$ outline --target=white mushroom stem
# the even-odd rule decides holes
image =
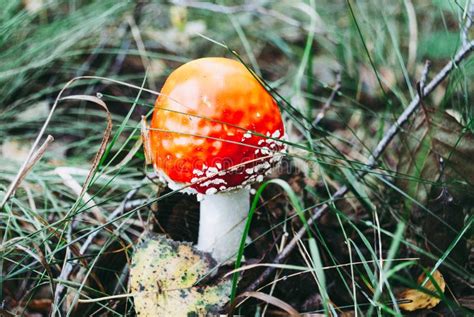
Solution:
[[[234,259],[239,247],[245,227],[246,218],[250,207],[250,193],[248,189],[238,189],[238,190],[210,195],[205,195],[200,204],[200,214],[199,235],[197,248],[202,251],[209,252],[219,263]]]

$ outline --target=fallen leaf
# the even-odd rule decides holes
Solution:
[[[130,289],[133,294],[137,315],[144,316],[204,316],[208,314],[216,314],[223,305],[229,300],[231,285],[228,279],[211,286],[196,286],[195,284],[207,274],[213,266],[214,261],[208,254],[195,250],[190,243],[181,243],[168,239],[160,234],[150,237],[138,247],[133,257],[130,273]]]
[[[418,279],[418,284],[421,286],[417,289],[407,289],[403,291],[398,295],[398,299],[407,303],[398,304],[400,308],[406,311],[413,311],[423,309],[427,309],[432,308],[439,304],[441,299],[437,296],[433,296],[427,293],[437,293],[438,291],[437,287],[433,284],[430,278],[423,287],[422,284],[426,279],[426,275],[422,274]],[[444,293],[445,287],[445,282],[443,276],[437,269],[431,276],[434,280],[441,291]]]

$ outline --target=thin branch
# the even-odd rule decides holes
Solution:
[[[422,91],[425,87],[428,75],[429,72],[431,67],[431,63],[428,59],[425,63],[420,79],[419,84],[419,86],[421,90]],[[425,97],[423,96],[422,96],[420,97]]]
[[[331,93],[331,94],[318,114],[313,122],[313,126],[317,126],[319,123],[324,117],[326,113],[331,106],[333,102],[341,87],[341,72],[338,72],[336,76],[336,83]]]
[[[420,103],[420,98],[418,94],[415,97],[403,112],[395,123],[391,126],[382,139],[378,144],[375,149],[367,164],[369,169],[373,168],[377,160],[394,137],[399,131],[401,127],[410,117],[416,110]],[[423,96],[427,96],[450,74],[452,70],[456,68],[458,64],[470,55],[474,49],[474,40],[464,45],[452,60],[444,66],[442,70],[435,76],[423,90]]]
[[[372,170],[376,167],[376,163],[395,136],[400,130],[402,125],[406,122],[417,109],[420,104],[420,96],[417,94],[392,126],[387,131],[376,147],[368,161],[366,168],[359,173],[358,177],[361,178],[368,174]],[[471,41],[462,47],[453,59],[443,67],[443,68],[428,84],[423,90],[423,96],[429,95],[457,66],[461,62],[469,56],[474,49],[474,41]],[[286,246],[275,258],[272,262],[276,264],[282,263],[293,250],[299,241],[306,233],[306,227],[303,225]],[[251,291],[256,289],[275,271],[275,267],[268,267],[256,280],[245,289],[245,291]],[[328,209],[328,204],[315,209],[311,217],[307,220],[307,224],[311,225],[321,217]],[[332,201],[343,198],[345,194],[349,192],[349,188],[344,184],[332,197]]]

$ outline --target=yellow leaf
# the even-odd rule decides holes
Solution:
[[[429,278],[424,286],[421,285],[426,278],[425,274],[421,274],[418,279],[418,284],[420,284],[420,289],[407,289],[401,292],[398,297],[400,301],[408,301],[405,303],[399,304],[400,308],[406,311],[413,311],[421,309],[427,309],[435,307],[440,301],[439,296],[433,296],[427,293],[437,293],[438,291],[434,284],[432,282]],[[444,293],[445,288],[446,284],[442,275],[437,269],[432,275],[432,277],[441,291]],[[425,289],[425,292],[421,291]]]
[[[215,263],[208,254],[196,250],[188,243],[179,243],[157,234],[147,239],[138,246],[132,260],[132,265],[130,271],[130,289],[133,294],[136,313],[141,317],[152,316],[206,316],[206,314],[216,314],[219,310],[228,300],[230,293],[231,285],[230,280],[220,281],[213,285],[207,286],[198,286],[194,284],[208,274]]]

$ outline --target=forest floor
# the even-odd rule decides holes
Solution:
[[[282,112],[288,138],[288,150],[281,166],[264,180],[279,179],[251,198],[257,202],[236,290],[235,314],[253,316],[284,315],[290,312],[351,316],[366,315],[469,315],[474,313],[474,174],[473,35],[471,28],[474,5],[470,0],[338,0],[228,1],[214,2],[179,0],[165,1],[0,0],[0,202],[0,294],[0,316],[85,315],[127,316],[136,314],[129,286],[130,264],[139,244],[153,233],[161,233],[176,241],[197,242],[200,207],[196,197],[170,190],[153,176],[153,167],[145,164],[140,132],[142,115],[149,120],[156,96],[168,75],[182,63],[205,56],[223,56],[241,60],[267,83]],[[223,278],[234,267],[226,266],[204,284]],[[72,97],[54,102],[59,94]]]

